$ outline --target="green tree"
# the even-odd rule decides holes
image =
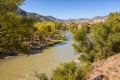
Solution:
[[[120,32],[120,23],[119,25],[120,19],[120,13],[111,13],[106,21],[106,22],[97,23],[92,25],[91,27],[91,31],[90,36],[87,32],[87,29],[83,28],[79,29],[81,30],[76,30],[73,34],[73,38],[75,42],[75,44],[73,44],[74,47],[76,51],[81,52],[82,54],[79,59],[82,61],[87,61],[85,60],[92,62],[96,60],[105,58],[117,53],[120,52],[120,36],[119,38]]]
[[[69,29],[72,33],[73,32],[77,29],[78,29],[78,24],[76,23],[70,23],[69,25]]]
[[[75,76],[76,67],[74,62],[72,60],[71,62],[65,63],[60,64],[56,69],[53,74],[52,79],[53,80],[76,80],[74,76]]]
[[[37,28],[38,32],[42,33],[42,35],[43,33],[45,37],[53,37],[56,31],[55,23],[53,22],[37,22],[39,23],[35,23],[34,27]]]
[[[23,5],[24,0],[0,0],[0,13],[14,12],[16,12],[17,7],[21,5],[22,3]],[[1,14],[4,15],[6,14]]]
[[[52,22],[48,22],[47,21],[46,26],[44,29],[48,37],[53,37],[56,30],[55,25],[56,24]]]
[[[87,60],[92,62],[93,60],[92,59],[92,55],[90,54],[93,48],[92,44],[90,43],[92,43],[90,39],[88,34],[87,33],[87,27],[79,29],[75,31],[74,32],[73,39],[75,42],[73,45],[75,52],[80,53],[82,53],[79,59],[82,61],[86,61]]]
[[[28,50],[28,46],[27,48],[26,44],[23,43],[23,40],[20,39],[28,38],[28,34],[30,36],[32,29],[32,25],[33,27],[34,20],[33,20],[29,18],[20,17],[16,12],[17,7],[22,4],[24,0],[1,0],[0,3],[0,53],[4,53],[2,52],[8,53],[14,51],[27,52]]]
[[[63,23],[61,22],[57,22],[55,23],[56,29],[57,30],[62,30],[62,27]]]
[[[64,31],[68,30],[68,26],[69,27],[67,23],[63,23],[62,25],[62,29],[61,27],[62,31]]]
[[[94,46],[95,51],[99,54],[95,54],[98,55],[99,55],[103,58],[110,56],[116,53],[120,52],[120,36],[119,38],[120,32],[120,23],[119,25],[120,17],[120,13],[111,13],[108,18],[106,22],[93,25],[91,29],[92,33],[92,38],[94,39],[92,39],[94,43],[95,48]]]
[[[91,69],[90,64],[91,63],[82,63],[78,66],[77,67],[74,61],[68,61],[70,62],[62,63],[55,69],[53,73],[52,78],[51,80],[85,80],[85,76],[87,72]]]

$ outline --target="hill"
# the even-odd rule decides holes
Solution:
[[[96,62],[92,64],[92,71],[90,72],[87,80],[120,80],[120,52],[119,54],[112,56],[107,59],[101,60]]]
[[[68,19],[64,19],[64,22],[69,23],[73,22],[78,23],[88,22],[88,23],[92,24],[96,23],[103,22],[107,19],[107,16],[96,16],[98,17],[88,18],[84,18],[72,19],[73,18]]]
[[[28,12],[27,12],[20,8],[18,8],[16,12],[20,15],[23,16],[27,16],[31,18],[36,18],[40,21],[48,21],[61,22],[63,20],[50,16],[44,16],[36,13]]]
[[[31,12],[27,12],[20,8],[18,8],[16,12],[20,15],[23,16],[27,16],[31,18],[36,18],[40,21],[48,21],[59,22],[63,22],[68,23],[73,22],[78,23],[87,22],[93,24],[91,23],[101,22],[105,21],[107,17],[108,16],[99,16],[89,19],[91,18],[77,18],[73,19],[75,18],[66,19],[62,19],[56,18],[52,16],[45,16],[35,13]]]

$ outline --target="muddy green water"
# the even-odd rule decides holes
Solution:
[[[50,76],[52,72],[59,63],[64,62],[75,59],[80,55],[75,55],[74,52],[72,45],[71,47],[72,42],[73,42],[71,38],[71,34],[67,32],[67,33],[64,34],[66,35],[68,40],[64,42],[57,44],[54,46],[47,49],[44,49],[43,52],[36,54],[28,56],[25,55],[13,57],[6,59],[0,60],[0,80],[39,80],[34,76],[34,72],[36,72],[36,71],[40,73],[44,72],[45,73],[49,76]]]

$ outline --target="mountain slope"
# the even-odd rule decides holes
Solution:
[[[20,8],[18,8],[16,12],[20,15],[23,16],[27,16],[31,18],[36,18],[40,21],[52,21],[56,22],[57,20],[57,22],[62,21],[62,20],[55,18],[51,16],[44,16],[36,13],[32,13],[28,12],[25,11]]]
[[[90,19],[88,18],[80,18],[76,19],[72,18],[68,19],[59,19],[52,16],[45,16],[35,13],[27,12],[18,7],[17,11],[16,11],[19,15],[23,16],[27,16],[31,18],[36,18],[40,21],[49,21],[60,22],[64,22],[68,23],[72,22],[79,23],[85,22],[92,23],[101,22],[105,20],[106,20],[107,16],[98,16]]]
[[[59,22],[63,22],[63,20],[61,19],[56,18],[52,16],[45,16],[51,20]]]
[[[73,22],[78,23],[80,23],[87,22],[91,24],[95,23],[104,22],[107,18],[107,16],[96,16],[98,17],[88,18],[84,18],[72,19],[73,18],[69,19],[64,19],[64,22],[69,23]]]

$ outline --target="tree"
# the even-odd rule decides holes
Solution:
[[[120,26],[119,22],[120,20],[119,16],[120,18],[120,13],[111,13],[108,18],[106,22],[93,25],[91,31],[92,31],[92,35],[94,44],[95,47],[94,48],[97,53],[100,53],[97,55],[99,55],[103,58],[110,56],[116,53],[120,52],[120,36],[119,38],[120,32]]]
[[[72,60],[71,62],[65,63],[60,64],[56,69],[53,74],[52,79],[53,80],[78,80],[76,79],[75,79],[74,75],[75,77],[76,66],[75,68],[75,64]]]
[[[17,7],[21,5],[22,3],[23,5],[24,0],[0,0],[0,13],[14,12],[16,12]],[[4,15],[6,14],[1,14]]]
[[[21,41],[22,36],[23,38],[27,38],[28,36],[29,35],[30,35],[32,28],[31,28],[34,22],[35,21],[29,18],[20,17],[16,12],[17,7],[23,3],[25,1],[23,0],[1,0],[0,3],[0,54],[1,52],[4,53],[2,52],[8,53],[14,51],[21,51],[25,53],[27,51],[28,51],[26,44],[23,43],[23,41]]]
[[[56,30],[62,30],[62,27],[63,23],[61,22],[55,22]]]
[[[47,36],[49,37],[53,37],[54,34],[56,30],[55,25],[55,23],[51,22],[46,22],[46,26],[44,28],[45,31]]]
[[[75,42],[73,45],[75,52],[79,53],[83,53],[82,54],[79,59],[82,61],[86,61],[87,60],[92,62],[92,58],[91,60],[92,56],[91,58],[92,55],[90,54],[93,48],[92,44],[90,43],[92,43],[87,33],[87,27],[83,28],[82,28],[74,31],[73,39]]]
[[[92,62],[96,60],[102,59],[110,56],[119,52],[120,52],[120,36],[119,38],[120,32],[120,13],[111,13],[108,18],[106,22],[97,23],[92,25],[91,27],[91,31],[90,36],[87,32],[85,28],[81,28],[80,30],[76,30],[74,34],[73,32],[73,38],[75,42],[75,44],[73,45],[76,51],[81,52],[82,54],[79,59],[82,61],[87,61],[85,60]]]
[[[62,63],[54,70],[51,80],[85,80],[85,76],[87,72],[91,69],[90,64],[91,63],[82,63],[78,66],[77,67],[74,61],[70,61],[68,62]]]
[[[70,23],[69,25],[69,29],[72,33],[73,32],[77,29],[78,29],[78,24],[76,23]]]
[[[37,22],[39,23],[35,23],[34,26],[38,31],[40,33],[41,33],[46,37],[53,37],[56,31],[55,23],[53,22]],[[41,35],[40,34],[40,36],[41,36]],[[42,38],[43,38],[43,37],[42,36]]]
[[[68,30],[68,24],[67,23],[63,23],[62,25],[62,29],[61,27],[62,31],[64,31]]]

